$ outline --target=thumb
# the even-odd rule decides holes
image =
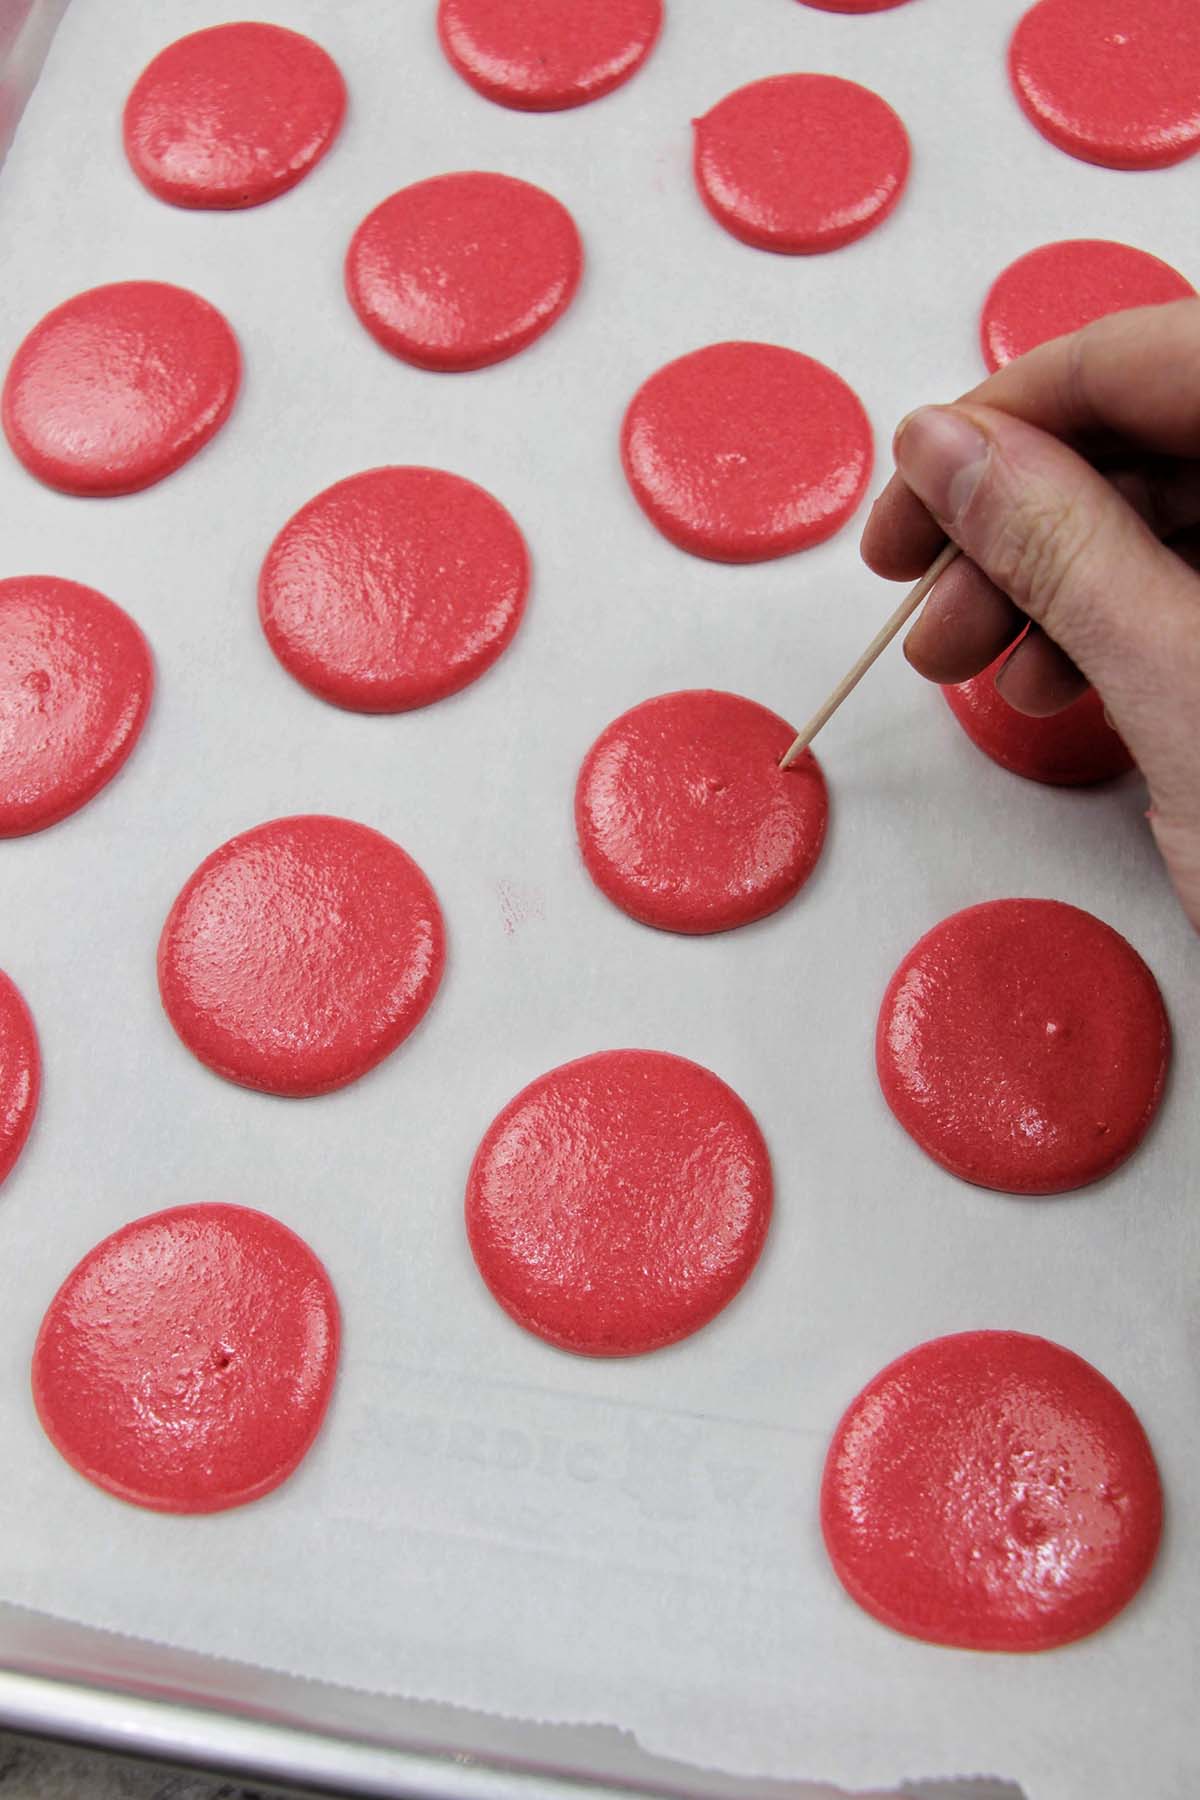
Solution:
[[[920,408],[900,427],[895,455],[902,478],[969,558],[1062,648],[1095,687],[1150,784],[1158,839],[1175,838],[1174,873],[1179,877],[1180,844],[1200,845],[1200,733],[1196,726],[1200,676],[1200,578],[1154,536],[1135,511],[1095,469],[1060,440],[1007,413],[979,404]]]

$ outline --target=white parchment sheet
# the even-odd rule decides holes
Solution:
[[[1057,793],[1012,778],[974,752],[940,699],[891,654],[820,740],[834,811],[822,866],[797,902],[764,924],[692,941],[637,927],[592,889],[576,857],[570,797],[582,753],[617,711],[672,687],[725,685],[800,720],[828,690],[895,601],[857,562],[858,520],[831,545],[779,563],[731,569],[688,558],[652,531],[623,486],[618,421],[638,381],[671,356],[725,336],[776,340],[826,359],[859,390],[877,430],[881,484],[892,423],[918,400],[950,396],[980,376],[976,315],[991,277],[1018,252],[1059,236],[1106,235],[1145,246],[1196,278],[1200,161],[1155,174],[1112,174],[1063,157],[1025,123],[1007,89],[1003,53],[1022,0],[922,0],[872,17],[833,16],[784,0],[671,0],[664,39],[637,79],[596,106],[539,118],[492,107],[454,76],[435,44],[432,0],[270,0],[252,12],[310,32],[339,60],[351,94],[345,136],[310,179],[274,204],[239,214],[184,213],[155,202],[130,175],[118,141],[123,96],[150,54],[185,30],[245,14],[244,0],[73,0],[0,180],[0,359],[51,305],[91,284],[140,276],[189,285],[224,310],[245,348],[245,389],[225,430],[185,469],[135,498],[83,502],[41,488],[0,445],[0,570],[53,572],[99,586],[141,622],[155,650],[159,686],[149,726],[127,769],[90,807],[49,832],[0,845],[0,959],[34,1009],[46,1063],[43,1106],[26,1153],[0,1196],[0,1597],[94,1624],[332,1681],[532,1718],[618,1724],[653,1751],[732,1771],[869,1787],[984,1770],[1021,1782],[1029,1800],[1184,1800],[1198,1782],[1196,1617],[1200,1614],[1197,950],[1154,855],[1136,780],[1102,793]],[[842,1407],[884,1362],[930,1335],[979,1326],[1041,1332],[1092,1359],[1139,1409],[1162,1464],[1170,1517],[1160,1564],[1136,1605],[1096,1639],[1042,1658],[981,1657],[918,1645],[877,1626],[842,1594],[820,1547],[815,1499],[824,1449]],[[27,1362],[44,1305],[78,1256],[130,1217],[208,1198],[264,1207],[304,1235],[329,1266],[345,1312],[344,1366],[326,1430],[299,1475],[263,1503],[213,1518],[171,1519],[128,1508],[76,1478],[40,1434],[28,1394]],[[692,1341],[633,1362],[591,1362],[556,1353],[510,1323],[477,1279],[460,1223],[463,1185],[478,1136],[519,1086],[565,1058],[624,1044],[676,1050],[718,1070],[757,1113],[775,1159],[777,1214],[762,1264],[734,1306]],[[956,907],[1002,895],[1049,895],[1085,905],[1128,935],[1159,975],[1177,1031],[1174,1075],[1159,1125],[1132,1163],[1098,1188],[1056,1201],[1020,1201],[969,1188],[936,1169],[895,1125],[874,1084],[871,1034],[885,979],[916,936]],[[158,1005],[153,956],[164,913],[198,860],[239,829],[303,809],[342,813],[393,834],[431,875],[449,922],[449,972],[431,1014],[402,1050],[359,1084],[325,1099],[287,1102],[239,1090],[206,1072],[177,1042]],[[387,461],[439,464],[485,484],[527,532],[536,575],[525,625],[495,670],[455,699],[403,717],[365,718],[320,704],[275,664],[256,622],[256,571],[272,535],[298,505],[338,477]],[[464,166],[496,169],[545,184],[574,211],[587,247],[584,286],[565,318],[523,356],[471,375],[423,374],[388,357],[358,325],[341,291],[343,250],[366,211],[405,182]],[[882,230],[830,257],[778,258],[736,244],[706,215],[690,182],[690,119],[743,81],[797,68],[838,72],[878,88],[906,119],[916,152],[910,190]]]

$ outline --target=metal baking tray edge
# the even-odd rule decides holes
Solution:
[[[116,1674],[86,1679],[32,1664],[27,1670],[5,1642],[7,1620],[0,1627],[0,1720],[8,1727],[33,1735],[73,1741],[123,1754],[212,1769],[254,1780],[416,1800],[547,1800],[584,1786],[566,1773],[541,1773],[515,1765],[505,1768],[461,1752],[407,1749],[322,1728],[208,1706],[186,1691],[139,1692],[128,1686],[115,1686]],[[586,1792],[600,1796],[632,1795],[640,1790],[586,1783]],[[176,1658],[173,1652],[162,1653],[162,1677],[170,1678]]]
[[[610,1800],[842,1800],[841,1790],[804,1783],[738,1780],[651,1758],[616,1728],[552,1726],[488,1716],[445,1705],[367,1694],[107,1633],[0,1602],[0,1725],[32,1735],[78,1742],[117,1752],[287,1785],[403,1800],[563,1800],[572,1793]],[[1011,1784],[974,1781],[906,1784],[905,1800],[1024,1800]]]

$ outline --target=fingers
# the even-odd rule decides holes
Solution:
[[[994,679],[997,687],[1012,707],[1032,717],[1047,717],[1063,710],[1084,694],[1089,684],[1067,655],[1019,610],[974,564],[963,558],[952,565],[938,583],[902,648],[908,661],[922,676],[943,686],[977,678],[1009,650]]]
[[[903,644],[905,657],[920,674],[943,685],[968,680],[993,663],[1026,627],[1027,621],[1016,606],[969,560],[959,557],[940,578]]]
[[[926,678],[943,685],[968,680],[984,670],[1027,629],[1027,618],[971,561],[961,557],[938,582],[902,647],[911,665]],[[1167,465],[1159,461],[1108,473],[1107,480],[1149,526],[1189,567],[1200,571],[1200,465]],[[1015,708],[1032,716],[1048,716],[1072,703],[1087,684],[1070,659],[1040,633],[997,675],[997,685]],[[899,577],[914,579],[936,554],[945,534],[898,475],[869,524],[863,553],[871,549],[871,531],[878,533],[881,558],[889,567],[878,572],[890,573],[890,547],[897,539],[896,519],[907,510],[921,522],[921,534],[910,560],[898,569]]]
[[[1019,710],[1042,716],[1070,702],[1085,681],[1094,685],[1151,786],[1151,823],[1188,915],[1200,930],[1200,734],[1195,717],[1200,668],[1200,467],[1200,422],[1200,303],[1200,299],[1103,318],[1075,335],[1043,346],[992,376],[954,407],[927,407],[903,421],[894,443],[898,472],[874,505],[861,545],[867,565],[886,578],[914,580],[932,563],[947,535],[964,550],[964,558],[943,576],[904,645],[919,671],[943,682],[966,679],[991,663],[1025,618],[1034,622],[997,677],[1004,696]]]
[[[1088,687],[1086,679],[1064,651],[1037,626],[1031,626],[996,675],[996,686],[1006,701],[1018,711],[1033,717],[1048,717],[1063,710],[1081,697]]]
[[[1200,303],[1197,299],[1110,315],[1067,337],[1047,343],[988,378],[962,397],[962,402],[995,407],[1100,456],[1122,447],[1127,471],[1133,446],[1151,459],[1200,457]],[[914,580],[934,560],[941,535],[900,477],[895,477],[876,501],[863,535],[862,553],[869,567],[886,578]],[[1177,471],[1165,464],[1121,476],[1139,494],[1135,503],[1160,536],[1200,523],[1200,474],[1194,469]]]
[[[1114,679],[1120,688],[1123,664],[1147,635],[1146,605],[1168,606],[1177,603],[1179,565],[1120,496],[1089,465],[1056,438],[988,407],[923,408],[907,420],[896,444],[900,473],[940,526],[1022,611],[1044,626],[1098,686]]]
[[[1072,443],[1087,439],[1134,444],[1149,452],[1180,458],[1200,458],[1200,412],[1195,401],[1200,388],[1200,298],[1136,309],[1103,317],[1078,332],[1040,346],[981,383],[964,398],[1006,412]]]
[[[943,533],[900,475],[895,475],[880,494],[868,518],[860,547],[867,565],[886,579],[915,580],[931,564],[943,542]],[[1106,478],[1160,538],[1169,539],[1200,526],[1200,463],[1180,465],[1162,458],[1146,458],[1137,467],[1124,458],[1120,467],[1105,469]]]
[[[1182,560],[1163,545],[1103,476],[1059,439],[999,410],[975,405],[921,409],[906,422],[896,445],[901,475],[943,529],[1001,592],[1010,595],[1102,693],[1115,724],[1145,772],[1162,813],[1195,820],[1200,812],[1200,736],[1192,716],[1200,683],[1200,584]],[[1008,677],[1024,693],[1018,663]],[[1029,658],[1046,654],[1031,647]]]
[[[1062,710],[1080,697],[1089,685],[1066,652],[1044,634],[975,563],[963,557],[942,575],[903,646],[908,661],[927,678],[943,684],[969,680],[990,666],[1010,646],[1015,646],[996,677],[996,685],[1013,708],[1034,717],[1047,717]],[[935,415],[934,424],[946,429],[950,423]]]
[[[1200,822],[1185,815],[1170,815],[1153,808],[1150,814],[1151,827],[1184,910],[1195,928],[1200,934]]]
[[[900,475],[895,475],[881,492],[871,510],[861,539],[861,553],[869,568],[885,579],[915,581],[932,564],[946,536]]]
[[[996,686],[1014,709],[1033,717],[1047,717],[1065,709],[1085,692],[1089,684],[1068,656],[1017,608],[973,563],[962,557],[943,574],[902,646],[907,660],[925,678],[944,686],[969,680],[983,673],[1008,649],[1010,653],[995,676]]]

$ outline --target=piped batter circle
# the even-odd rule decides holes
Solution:
[[[416,863],[392,840],[361,824],[325,815],[301,815],[270,821],[229,840],[203,862],[182,889],[164,924],[158,951],[158,977],[163,1006],[179,1037],[200,1061],[233,1082],[279,1095],[310,1097],[356,1080],[398,1047],[421,1020],[439,986],[445,957],[443,918],[433,889]]]
[[[50,1304],[37,1339],[32,1362],[33,1396],[42,1427],[66,1461],[94,1484],[128,1502],[163,1512],[203,1514],[243,1504],[267,1494],[293,1473],[317,1437],[330,1400],[338,1359],[340,1328],[336,1298],[324,1266],[298,1236],[264,1213],[235,1205],[197,1204],[161,1211],[127,1225],[99,1244],[71,1272]]]
[[[784,772],[778,764],[796,736],[792,727],[766,708],[732,693],[693,689],[657,697],[632,708],[608,726],[588,752],[578,778],[574,805],[578,840],[587,871],[604,894],[631,917],[661,929],[694,934],[721,931],[759,919],[785,905],[806,881],[821,854],[829,802],[822,770],[808,751]]]
[[[874,460],[871,426],[859,398],[841,377],[816,360],[791,349],[765,343],[734,341],[714,344],[679,357],[654,373],[635,394],[624,417],[620,447],[626,476],[639,505],[664,536],[687,552],[720,562],[749,563],[786,555],[828,539],[850,518],[862,498]]]
[[[1144,1429],[1129,1403],[1103,1375],[1078,1355],[1042,1338],[1006,1331],[972,1331],[924,1342],[883,1369],[854,1400],[836,1429],[827,1457],[820,1497],[824,1541],[838,1579],[858,1605],[890,1628],[928,1642],[981,1651],[1033,1652],[1070,1643],[1101,1628],[1131,1601],[1153,1565],[1161,1534],[1163,1503],[1159,1474]]]
[[[603,96],[628,80],[642,65],[658,38],[663,18],[663,0],[574,0],[565,8],[561,0],[439,0],[438,31],[446,57],[461,76],[488,99],[518,110],[551,111],[578,106]]]
[[[346,258],[345,280],[349,299],[363,326],[391,353],[422,368],[443,371],[470,371],[510,357],[530,344],[553,324],[573,299],[582,272],[582,245],[572,215],[555,197],[528,182],[490,172],[458,172],[431,178],[400,190],[373,210],[356,230]]]
[[[1115,241],[1080,239],[1045,244],[1016,259],[996,279],[985,300],[981,317],[981,342],[986,365],[993,372],[1044,342],[1072,333],[1099,318],[1123,310],[1195,297],[1195,289],[1172,266],[1146,252]]]
[[[40,1097],[41,1067],[36,1031],[28,1008],[16,985],[0,970],[0,1184],[10,1175],[28,1138]]]
[[[1007,659],[1008,651],[973,680],[943,688],[947,703],[968,738],[994,762],[1016,774],[1047,785],[1084,786],[1110,780],[1133,769],[1134,761],[1123,741],[1106,720],[1101,697],[1091,688],[1059,713],[1045,717],[1026,716],[1009,705],[995,685],[995,677]]]
[[[734,236],[753,247],[793,254],[829,251],[852,242],[880,224],[896,206],[907,179],[911,157],[908,133],[892,108],[870,89],[833,75],[803,73],[772,76],[736,89],[694,123],[694,176],[709,213]]]
[[[234,209],[258,205],[293,187],[325,155],[340,129],[346,106],[346,88],[334,60],[310,38],[279,26],[254,21],[211,26],[176,40],[155,56],[132,88],[124,109],[123,132],[126,153],[135,174],[158,197],[177,206],[205,209]]]
[[[507,510],[486,491],[460,476],[425,467],[383,467],[349,477],[315,496],[283,527],[268,553],[259,580],[259,613],[269,644],[286,669],[313,692],[337,705],[366,712],[395,712],[429,704],[462,688],[483,673],[508,645],[520,622],[529,585],[529,557],[523,537]]]
[[[709,1322],[740,1290],[761,1252],[771,1213],[772,1181],[768,1152],[753,1116],[735,1093],[710,1071],[678,1056],[645,1050],[618,1050],[584,1057],[542,1075],[514,1098],[489,1127],[474,1158],[467,1189],[466,1222],[470,1245],[481,1275],[498,1303],[524,1328],[560,1348],[592,1356],[626,1356],[654,1350],[687,1336]]]
[[[154,682],[150,650],[138,626],[114,603],[90,587],[51,576],[25,576],[0,581],[0,838],[24,835],[55,823],[85,804],[117,773],[137,742],[148,710]]]
[[[1081,160],[1117,169],[1158,169],[1180,162],[1200,149],[1200,10],[1192,0],[1037,0],[1016,26],[1009,52],[1010,77],[1019,103],[1036,128],[1056,146]]]
[[[140,490],[170,474],[205,445],[229,415],[240,382],[240,354],[235,336],[222,314],[194,293],[157,281],[130,281],[94,288],[71,298],[47,314],[23,341],[12,360],[3,388],[2,413],[4,429],[14,453],[31,473],[52,488],[83,496],[112,496]]]
[[[1014,1194],[1051,1194],[1078,1188],[1113,1171],[1132,1153],[1147,1131],[1161,1100],[1170,1054],[1170,1030],[1161,995],[1151,971],[1130,944],[1107,924],[1077,908],[1054,900],[1008,899],[972,906],[941,921],[908,952],[888,985],[879,1014],[876,1042],[877,1073],[888,1105],[905,1129],[933,1160],[967,1181]]]

